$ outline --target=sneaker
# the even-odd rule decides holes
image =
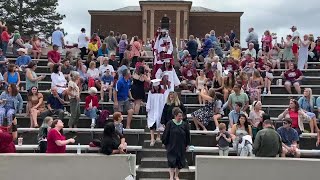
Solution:
[[[270,92],[269,90],[268,95],[271,95],[271,91]]]
[[[109,99],[109,102],[112,102],[112,99]]]
[[[155,141],[153,140],[151,140],[150,145],[150,147],[153,147],[155,145]]]
[[[161,139],[159,138],[157,138],[156,141],[156,143],[162,143]]]
[[[95,123],[92,123],[91,125],[91,129],[94,129],[95,127]]]
[[[267,91],[263,91],[263,94],[267,94]]]

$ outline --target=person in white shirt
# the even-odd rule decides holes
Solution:
[[[56,32],[55,30],[52,34],[52,44],[59,46],[59,52],[62,53],[62,49],[65,44],[64,43],[64,35],[62,31],[61,31],[59,27],[57,27]]]
[[[256,59],[257,52],[256,51],[254,48],[254,44],[253,43],[249,43],[249,47],[248,48],[245,52],[245,54],[251,54],[251,57],[255,59]]]
[[[295,61],[299,60],[298,59],[298,54],[299,44],[298,46],[300,39],[300,34],[297,30],[297,27],[295,26],[293,26],[289,29],[291,29],[293,33],[292,34],[292,41],[293,43],[292,50],[295,57]]]
[[[256,32],[254,32],[254,27],[253,29],[252,27],[248,29],[248,33],[249,33],[247,37],[246,36],[246,41],[248,44],[248,48],[251,42],[252,43],[254,44],[254,48],[256,51],[257,53],[259,50],[259,43],[258,36]],[[257,56],[253,57],[256,58],[256,57]]]
[[[54,64],[53,69],[53,73],[51,74],[51,78],[52,82],[51,87],[56,87],[58,93],[63,95],[63,98],[66,94],[67,84],[67,79],[66,81],[65,77],[61,71],[61,65],[59,64]]]
[[[81,33],[78,37],[78,47],[81,51],[81,56],[80,54],[81,59],[84,59],[84,57],[87,53],[87,50],[88,46],[89,38],[86,34],[86,32],[85,28],[83,28],[81,29]]]
[[[95,85],[99,90],[101,87],[100,78],[101,80],[99,71],[96,67],[96,63],[93,61],[91,61],[89,65],[89,67],[87,71],[87,75],[89,79],[89,83],[91,78],[92,79],[93,79],[95,83]]]
[[[109,69],[112,76],[115,76],[115,72],[113,66],[109,64],[109,62],[108,57],[102,57],[104,58],[103,63],[99,68],[99,72],[101,76],[105,74],[106,70]]]

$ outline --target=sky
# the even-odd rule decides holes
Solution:
[[[224,0],[226,1],[218,0],[192,0],[194,6],[201,6],[218,11],[239,12],[244,12],[241,18],[241,44],[245,44],[244,40],[248,32],[247,31],[249,27],[254,27],[260,38],[265,30],[269,30],[278,34],[278,43],[281,37],[292,33],[289,28],[293,25],[297,26],[298,30],[301,35],[313,33],[315,37],[320,36],[320,27],[319,23],[320,15],[319,10],[320,4],[320,0]],[[58,12],[67,15],[61,26],[69,34],[65,39],[72,43],[77,42],[77,37],[81,28],[83,27],[89,30],[90,28],[90,16],[87,10],[112,10],[128,6],[139,6],[139,0],[59,0],[59,5],[57,9]]]

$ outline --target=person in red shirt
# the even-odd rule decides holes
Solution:
[[[198,77],[197,71],[192,65],[192,61],[190,61],[188,65],[184,69],[182,73],[182,77],[183,81],[181,82],[181,86],[184,88],[182,89],[189,90],[193,91],[195,87],[196,81],[197,75]],[[190,86],[189,87],[191,88],[188,88],[188,85],[192,85]]]
[[[0,153],[16,153],[15,145],[14,142],[17,138],[17,120],[14,116],[12,124],[10,130],[11,128],[11,133],[7,132],[7,129],[1,129],[0,127]]]
[[[59,52],[58,53],[59,47],[60,46],[54,45],[53,46],[53,50],[49,51],[47,55],[48,59],[48,66],[50,67],[50,71],[52,72],[53,66],[54,64],[58,64],[61,63],[61,56]]]
[[[253,58],[252,58],[251,54],[246,54],[245,59],[241,61],[240,66],[240,68],[241,70],[247,66],[252,62],[253,62]]]
[[[65,136],[62,134],[62,130],[64,126],[63,122],[61,120],[57,119],[52,122],[51,128],[49,132],[48,131],[47,142],[47,149],[46,153],[65,153],[66,151],[66,145],[71,143],[75,143],[75,139],[71,138],[66,140]]]
[[[207,83],[208,84],[212,84],[213,79],[214,75],[213,71],[212,70],[212,64],[210,63],[206,63],[204,69],[205,76],[208,78]]]
[[[233,57],[228,57],[228,59],[226,63],[224,65],[225,70],[232,71],[237,71],[239,68]]]
[[[9,42],[12,37],[12,35],[9,35],[8,30],[8,28],[7,27],[3,27],[3,30],[1,34],[2,45],[3,55],[6,56],[7,49],[8,45]]]
[[[311,119],[310,118],[304,111],[300,109],[298,101],[294,99],[291,99],[289,104],[289,108],[285,109],[278,117],[279,121],[280,120],[287,118],[290,118],[292,121],[292,125],[291,127],[295,129],[298,133],[300,135],[304,130],[304,122],[310,122]]]
[[[84,112],[86,116],[92,119],[91,126],[91,128],[94,128],[96,119],[97,118],[97,114],[99,105],[99,100],[97,94],[97,89],[94,87],[92,87],[88,90],[89,94],[85,99],[85,108]]]
[[[284,83],[285,88],[289,94],[292,94],[291,88],[292,86],[293,85],[295,89],[298,94],[301,94],[301,87],[300,87],[303,76],[302,72],[299,69],[298,70],[296,65],[292,63],[289,63],[289,70],[288,70],[283,74],[282,74],[285,79],[285,85]]]

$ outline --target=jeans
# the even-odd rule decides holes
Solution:
[[[224,148],[219,148],[219,156],[228,156],[229,154],[229,147],[222,147]]]
[[[95,107],[89,110],[86,110],[84,111],[85,115],[91,119],[96,119],[97,117],[97,115],[98,109]]]
[[[3,54],[5,57],[6,55],[8,44],[8,42],[2,42],[2,46]]]
[[[1,107],[0,110],[0,125],[3,126],[4,126],[4,120],[6,116],[7,120],[7,124],[8,122],[7,126],[10,126],[12,124],[13,118],[14,113],[15,115],[15,110],[13,109],[7,108],[9,109],[7,109],[3,107]]]
[[[70,112],[71,116],[70,116],[68,124],[69,128],[73,128],[71,127],[76,126],[79,120],[80,114],[81,114],[80,109],[80,102],[75,98],[71,98],[70,101]]]
[[[63,120],[65,115],[64,114],[64,110],[62,109],[54,109],[54,111],[53,112],[49,110],[42,113],[43,115],[43,117],[52,116],[53,115],[57,115],[60,120]]]

